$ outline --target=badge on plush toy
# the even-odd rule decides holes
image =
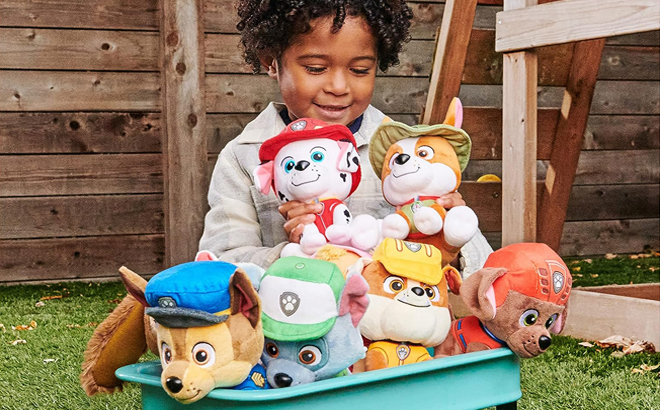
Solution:
[[[567,305],[572,285],[572,278],[568,268],[556,252],[543,243],[520,243],[501,248],[490,255],[482,269],[469,276],[461,286],[461,298],[473,315],[455,321],[452,325],[451,336],[435,349],[436,357],[446,356],[507,346],[520,357],[527,358],[538,356],[547,350],[551,343],[551,333],[560,333],[565,326],[567,315]]]
[[[322,213],[316,215],[315,223],[305,226],[300,244],[288,244],[283,250],[281,256],[310,256],[326,243],[352,246],[362,250],[367,250],[374,247],[378,240],[378,229],[376,219],[368,215],[360,215],[354,218],[343,201],[355,191],[361,179],[361,171],[356,141],[348,128],[339,124],[329,125],[322,121],[309,118],[301,118],[291,123],[278,135],[265,141],[259,151],[260,165],[254,170],[254,183],[263,194],[268,194],[271,188],[281,203],[293,200],[309,203],[317,202],[323,205]]]
[[[265,272],[260,285],[259,293],[263,307],[262,319],[264,333],[266,337],[262,360],[267,369],[267,378],[272,387],[288,387],[347,374],[347,368],[366,355],[358,325],[369,303],[367,295],[368,285],[358,272],[350,272],[346,280],[337,265],[326,261],[291,256],[279,259]]]
[[[442,195],[458,190],[461,180],[461,173],[467,165],[470,156],[471,142],[467,133],[462,128],[462,106],[458,98],[453,98],[444,124],[411,126],[395,121],[385,122],[375,132],[369,145],[369,156],[373,169],[382,181],[382,189],[385,200],[396,208],[396,213],[386,216],[382,222],[382,236],[432,244],[443,252],[443,266],[455,258],[461,247],[474,236],[478,228],[477,215],[468,206],[456,206],[447,211],[435,201]]]

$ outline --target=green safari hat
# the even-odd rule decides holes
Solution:
[[[338,317],[338,307],[345,281],[343,274],[336,264],[326,261],[289,256],[278,260],[267,269],[260,282],[259,294],[262,304],[262,321],[264,336],[279,341],[296,341],[317,339],[329,332]]]
[[[373,169],[380,179],[382,176],[383,161],[390,147],[399,141],[408,138],[426,136],[440,136],[446,139],[454,149],[457,155],[461,171],[463,171],[467,165],[470,157],[471,145],[471,141],[469,135],[462,129],[446,124],[424,125],[423,124],[411,126],[400,122],[392,121],[382,124],[377,128],[372,137],[369,146],[369,158]]]

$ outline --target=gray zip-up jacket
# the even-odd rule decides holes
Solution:
[[[204,232],[199,245],[200,250],[210,250],[222,260],[233,263],[250,262],[266,268],[276,260],[288,239],[283,228],[285,221],[277,209],[280,203],[272,192],[265,196],[255,187],[252,172],[259,164],[258,153],[261,143],[282,131],[286,127],[279,113],[285,105],[271,102],[254,120],[247,125],[242,133],[227,144],[220,154],[213,172],[208,194],[210,209],[205,218]],[[345,202],[353,215],[368,214],[380,219],[393,212],[394,208],[382,199],[381,182],[372,169],[368,157],[368,143],[374,131],[382,122],[385,114],[370,105],[365,112],[360,129],[354,134],[361,159],[362,179],[358,188]],[[461,268],[464,277],[481,268],[492,249],[479,231],[461,250]]]

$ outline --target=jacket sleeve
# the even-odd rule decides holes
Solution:
[[[222,260],[233,263],[244,262],[251,262],[266,269],[278,258],[282,249],[288,242],[282,242],[271,248],[263,246],[262,240],[261,225],[258,217],[251,191],[252,181],[248,173],[243,170],[234,150],[235,141],[231,141],[222,151],[219,156],[213,172],[208,194],[208,200],[210,208],[205,218],[204,231],[199,246],[200,250],[210,250]]]
[[[459,263],[461,275],[464,280],[470,275],[483,267],[488,256],[494,251],[480,230],[479,229],[472,239],[461,248],[459,256]]]

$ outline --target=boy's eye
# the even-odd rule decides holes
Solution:
[[[319,162],[323,161],[324,157],[324,155],[323,153],[319,151],[316,151],[312,153],[311,157],[314,162]]]
[[[350,70],[355,74],[360,75],[366,75],[370,73],[370,69],[362,69],[354,68]]]
[[[295,162],[292,160],[290,160],[285,163],[284,168],[286,173],[290,173],[293,169],[295,166]]]
[[[318,74],[323,73],[326,69],[325,67],[313,66],[305,66],[306,71],[313,74]]]

